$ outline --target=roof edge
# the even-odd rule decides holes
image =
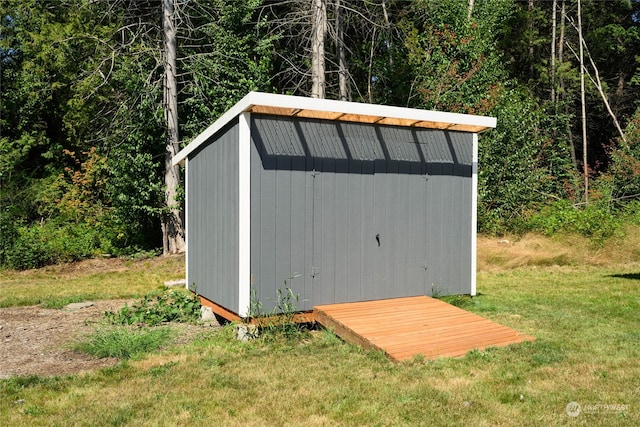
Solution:
[[[241,113],[255,110],[260,113],[290,116],[324,118],[322,119],[370,123],[374,123],[458,131],[477,133],[496,127],[497,121],[495,117],[480,116],[410,108],[313,98],[258,92],[250,92],[195,138],[174,157],[172,162],[174,166],[183,163],[186,158],[202,144]]]

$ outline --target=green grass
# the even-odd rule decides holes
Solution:
[[[169,257],[142,260],[140,261],[113,259],[83,261],[78,263],[46,267],[38,270],[18,271],[0,270],[0,307],[24,306],[40,304],[50,308],[60,308],[71,302],[95,300],[135,298],[140,297],[155,289],[162,288],[164,281],[184,277],[184,257]]]
[[[111,357],[125,359],[134,357],[157,350],[162,347],[168,344],[172,338],[172,331],[166,327],[146,328],[142,329],[129,327],[120,326],[118,327],[103,327],[97,330],[91,335],[84,340],[73,346],[75,350],[80,351],[99,358],[106,358]]]
[[[540,426],[640,426],[640,263],[603,266],[543,266],[481,271],[478,276],[479,297],[454,299],[457,305],[537,338],[534,342],[468,353],[464,358],[425,361],[419,357],[399,365],[388,361],[384,355],[349,345],[324,330],[301,336],[299,340],[236,341],[232,327],[207,331],[186,345],[166,349],[113,367],[87,374],[60,378],[29,377],[0,380],[0,424],[13,426],[178,425],[216,424],[228,426],[311,425]],[[575,400],[584,411],[576,417],[569,417],[564,408]]]

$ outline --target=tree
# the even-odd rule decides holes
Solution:
[[[389,18],[390,10],[399,10],[404,7],[404,2],[352,2],[341,0],[288,0],[280,2],[266,2],[261,8],[261,15],[265,16],[268,23],[268,33],[276,37],[276,59],[274,67],[277,71],[274,75],[273,82],[278,91],[299,95],[318,96],[324,91],[324,96],[329,98],[389,103],[377,98],[376,88],[388,84],[387,89],[380,89],[380,95],[388,99],[388,93],[404,86],[399,75],[392,70],[388,62],[393,63],[394,48],[396,38],[393,34],[393,26]],[[333,42],[335,50],[326,49],[329,42]],[[384,70],[377,66],[385,62]]]
[[[504,88],[506,73],[501,63],[501,58],[495,50],[495,43],[488,34],[495,34],[498,23],[509,12],[502,2],[489,2],[480,6],[476,4],[472,21],[468,20],[468,6],[461,2],[455,1],[433,2],[426,1],[414,2],[412,8],[407,11],[401,25],[404,35],[404,46],[411,69],[411,88],[407,98],[408,105],[429,109],[468,113],[489,113],[500,93]]]
[[[348,77],[348,65],[346,59],[344,36],[344,29],[341,5],[341,0],[336,0],[335,7],[335,30],[336,34],[335,39],[337,62],[338,60],[339,95],[339,99],[345,101],[350,100]]]
[[[578,0],[578,9],[577,13],[578,21],[579,52],[580,80],[581,108],[583,152],[583,170],[585,202],[588,206],[588,194],[589,175],[588,158],[587,154],[588,150],[587,135],[587,125],[586,108],[585,93],[584,52],[584,46],[582,32],[582,23],[581,0]]]
[[[167,128],[164,169],[165,201],[167,209],[162,218],[163,254],[173,254],[185,251],[185,232],[177,198],[178,190],[180,183],[180,171],[178,166],[173,166],[173,159],[180,149],[178,123],[178,99],[176,57],[176,27],[174,13],[174,0],[163,0],[162,4],[163,8],[164,58],[164,112]]]
[[[153,197],[157,204],[149,206],[148,213],[158,215],[161,221],[163,253],[174,253],[184,251],[184,230],[180,210],[180,169],[172,165],[172,158],[180,148],[179,126],[183,127],[184,134],[188,137],[202,130],[202,124],[213,120],[248,91],[263,88],[268,79],[263,76],[270,60],[262,55],[270,47],[267,39],[261,46],[254,35],[260,26],[249,21],[258,2],[245,2],[241,8],[234,2],[218,0],[204,0],[187,3],[177,3],[172,0],[162,0],[162,22],[157,21],[158,4],[154,2],[130,2],[126,0],[107,1],[110,11],[121,10],[117,32],[127,33],[128,37],[112,37],[109,43],[124,59],[135,53],[135,62],[143,67],[136,74],[143,78],[133,92],[122,94],[129,104],[138,105],[148,117],[138,117],[140,129],[143,123],[157,126],[160,112],[164,118],[165,125],[156,127],[165,131],[158,136],[166,141],[163,148],[164,203],[160,203],[157,193]],[[160,145],[142,150],[154,157],[160,155]],[[156,191],[161,187],[156,177],[146,186]],[[140,158],[146,167],[150,166],[149,157]],[[156,103],[161,90],[163,94],[162,103]],[[110,86],[119,86],[115,80]],[[180,21],[180,32],[176,27]],[[164,71],[160,79],[160,68]],[[145,173],[150,178],[155,175]]]
[[[0,3],[0,15],[6,24],[0,38],[2,103],[0,146],[0,208],[2,240],[0,260],[17,245],[34,256],[24,264],[31,266],[47,262],[40,248],[23,246],[42,241],[52,248],[61,241],[86,242],[78,237],[63,237],[57,230],[78,231],[81,225],[88,238],[89,252],[82,249],[83,256],[101,252],[120,253],[152,248],[163,244],[159,237],[160,221],[167,208],[179,206],[178,195],[168,195],[170,202],[164,202],[163,172],[168,128],[164,123],[163,80],[164,74],[161,2],[154,0],[100,0],[89,2],[74,0],[51,3],[20,1]],[[260,38],[262,22],[255,22],[257,1],[238,3],[224,0],[199,0],[179,3],[174,15],[184,27],[176,39],[177,53],[175,68],[182,69],[174,86],[183,134],[187,138],[193,136],[250,90],[270,90],[271,37]],[[177,149],[177,130],[173,124],[171,147]],[[72,218],[63,212],[73,212]]]
[[[550,72],[551,77],[550,81],[551,91],[551,102],[555,104],[556,98],[556,49],[557,13],[557,0],[553,0],[552,7],[552,32],[551,41]]]
[[[0,155],[0,233],[0,262],[18,266],[37,266],[56,259],[70,259],[90,255],[109,244],[103,239],[101,222],[108,214],[99,203],[86,203],[92,198],[85,192],[92,191],[100,195],[102,179],[95,175],[103,163],[92,150],[89,123],[92,110],[73,95],[78,73],[93,50],[93,39],[76,35],[93,26],[92,17],[78,0],[51,4],[34,1],[9,1],[0,3],[0,17],[3,23],[0,41],[2,80]],[[68,210],[75,205],[92,207],[84,212]],[[101,28],[94,28],[94,34],[100,34]],[[79,176],[86,178],[80,181],[74,179]],[[82,185],[84,192],[76,191]]]
[[[327,23],[327,17],[326,0],[314,0],[312,6],[312,28],[311,51],[311,76],[312,82],[311,97],[316,98],[325,98],[326,91],[325,86],[325,38]]]

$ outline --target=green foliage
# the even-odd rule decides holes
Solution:
[[[160,2],[4,0],[0,2],[0,245],[0,266],[24,268],[90,256],[103,252],[121,255],[160,247],[160,220],[167,207],[164,201],[163,176],[166,134],[163,117]],[[568,21],[575,21],[575,3],[567,2],[562,45],[559,40],[561,17],[558,3],[557,24],[556,69],[551,71],[552,2],[489,0],[473,3],[457,0],[419,0],[411,2],[342,2],[341,14],[352,98],[369,102],[497,116],[498,128],[480,136],[479,230],[496,234],[526,228],[530,210],[559,198],[577,204],[582,194],[577,172],[581,168],[580,125],[578,107],[579,67],[569,47],[577,48],[577,34]],[[304,94],[309,87],[309,9],[303,3],[223,0],[195,0],[181,3],[178,36],[179,114],[181,138],[185,143],[251,90]],[[610,179],[612,199],[634,200],[640,193],[640,130],[636,101],[640,92],[638,2],[615,1],[603,8],[599,1],[583,0],[584,36],[609,100],[625,131],[628,143],[613,140],[617,133],[594,85],[587,83],[589,163],[594,177],[605,175]],[[329,6],[326,59],[328,96],[337,95],[337,57],[330,45],[334,42],[336,10]],[[607,235],[606,231],[588,231],[584,226],[579,233]]]
[[[449,296],[443,296],[438,298],[454,306],[465,309],[475,306],[476,302],[472,296],[466,295],[453,295]]]
[[[104,314],[112,324],[126,325],[145,324],[152,326],[168,322],[175,322],[194,323],[199,321],[201,317],[200,305],[200,301],[196,293],[184,290],[166,290],[149,293],[131,306],[126,305],[117,312],[108,312]]]
[[[103,242],[100,230],[85,224],[71,224],[59,225],[50,222],[28,227],[24,226],[18,228],[12,246],[4,253],[4,262],[7,267],[21,270],[41,267],[45,265],[79,260],[92,257],[100,253],[102,248],[107,248],[109,243]]]
[[[612,209],[609,201],[596,201],[587,205],[576,206],[565,200],[559,200],[543,206],[531,215],[527,222],[527,226],[532,231],[540,232],[548,236],[560,233],[576,233],[592,239],[596,242],[602,242],[620,232],[623,223],[623,215]]]
[[[479,207],[478,211],[479,231],[497,233],[515,228],[522,219],[524,210],[529,204],[543,201],[551,197],[565,197],[575,184],[568,143],[562,136],[566,130],[569,116],[554,113],[556,107],[539,102],[528,89],[519,86],[517,81],[509,78],[503,59],[497,49],[496,39],[502,30],[503,22],[511,18],[514,12],[509,3],[501,1],[476,3],[470,19],[467,3],[456,1],[434,2],[425,1],[412,4],[415,15],[406,14],[401,26],[406,36],[404,40],[408,61],[412,66],[414,91],[420,96],[411,104],[424,108],[497,116],[497,128],[480,136],[479,159]]]
[[[250,316],[259,329],[259,336],[268,341],[283,338],[287,339],[298,338],[306,329],[306,325],[296,321],[295,317],[298,312],[298,307],[299,295],[294,293],[291,288],[287,287],[284,289],[277,288],[276,293],[275,306],[270,312],[264,313],[261,302],[256,298],[255,293],[251,301]],[[285,286],[287,285],[287,281],[285,281]]]
[[[547,200],[549,196],[564,192],[566,182],[571,183],[572,169],[566,145],[556,145],[543,130],[549,121],[546,110],[537,104],[527,91],[520,89],[509,89],[502,93],[492,114],[498,117],[497,127],[479,138],[479,198],[478,215],[479,231],[493,233],[513,229],[523,217],[523,212],[530,204]]]
[[[14,221],[14,219],[11,214],[11,210],[0,206],[0,269],[4,266],[8,266],[7,257],[11,255],[13,246],[19,235],[18,228]]]
[[[48,2],[8,0],[0,3],[0,18],[3,24],[0,39],[0,53],[2,86],[0,152],[0,264],[22,268],[53,262],[57,259],[75,259],[103,251],[120,255],[157,248],[161,244],[160,219],[165,209],[163,179],[166,134],[163,117],[162,67],[160,62],[162,41],[160,3],[154,2]],[[271,37],[262,35],[253,15],[259,1],[235,2],[220,0],[200,0],[185,3],[179,29],[180,120],[185,140],[193,136],[251,90],[269,90]],[[75,232],[84,227],[96,231],[81,237],[83,250],[51,255],[50,250],[60,245],[49,230],[25,231],[43,226]],[[32,244],[23,240],[27,234],[40,238]],[[27,254],[10,255],[26,248]]]
[[[43,386],[50,390],[63,392],[66,388],[60,377],[54,376],[51,377],[35,375],[29,375],[27,376],[14,376],[1,382],[2,391],[13,399],[18,399],[23,392],[29,389]]]
[[[109,177],[111,165],[99,131],[105,121],[104,98],[88,100],[103,87],[104,73],[96,64],[104,59],[92,55],[102,55],[105,44],[99,39],[111,36],[110,23],[100,24],[101,17],[85,2],[74,0],[69,2],[6,1],[0,4],[0,16],[7,24],[0,37],[2,96],[0,119],[3,131],[0,141],[0,200],[2,223],[0,227],[0,265],[18,268],[26,268],[89,257],[101,252],[123,252],[140,241],[128,236],[127,222],[117,216],[118,211],[111,209],[113,192]],[[145,223],[139,218],[133,218],[132,224]]]
[[[511,14],[507,3],[500,1],[491,1],[478,3],[471,20],[468,16],[468,4],[455,0],[449,0],[440,2],[418,1],[413,3],[414,15],[410,15],[400,23],[406,35],[404,42],[407,53],[407,59],[412,67],[413,90],[420,99],[415,105],[423,108],[468,113],[485,114],[491,111],[507,80],[500,57],[495,48],[493,36],[501,22]]]
[[[113,357],[127,359],[154,351],[168,344],[172,338],[172,332],[168,327],[158,328],[149,328],[135,329],[128,327],[117,327],[113,328],[105,328],[97,330],[85,340],[74,345],[74,349],[99,358]]]
[[[207,44],[199,46],[187,40],[178,47],[184,58],[181,63],[181,69],[190,77],[181,81],[182,87],[180,112],[183,119],[182,133],[193,138],[203,130],[203,123],[211,122],[225,112],[250,91],[271,91],[273,41],[277,37],[263,33],[265,22],[256,18],[256,8],[262,3],[257,0],[238,2],[231,2],[223,0],[203,0],[193,5],[191,17],[191,28],[187,30],[192,38],[207,40]]]
[[[640,109],[639,107],[629,121],[624,131],[626,140],[625,143],[620,137],[617,141],[617,146],[612,149],[611,156],[611,166],[608,173],[612,183],[614,197],[626,200],[638,200],[640,197]]]

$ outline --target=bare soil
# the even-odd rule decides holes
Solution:
[[[21,376],[36,375],[46,376],[76,374],[81,372],[114,365],[119,361],[113,358],[99,359],[71,350],[71,344],[94,331],[99,322],[104,321],[104,312],[118,310],[130,300],[95,301],[91,306],[74,311],[43,308],[39,306],[0,308],[0,379],[17,375]]]
[[[70,349],[74,343],[92,333],[105,320],[104,313],[108,311],[118,311],[126,302],[130,305],[136,300],[108,300],[92,302],[91,306],[74,311],[43,308],[39,306],[0,308],[0,379],[16,376],[27,376],[31,375],[52,376],[70,375],[115,365],[120,360],[115,358],[96,358]],[[178,336],[173,343],[177,345],[186,343],[203,332],[210,331],[220,326],[216,321],[201,324],[176,324],[171,327],[178,329]]]

